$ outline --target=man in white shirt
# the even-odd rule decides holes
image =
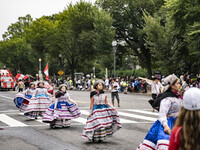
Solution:
[[[118,103],[118,107],[120,107],[120,101],[118,92],[119,86],[119,84],[113,80],[112,81],[112,87],[111,91],[112,103],[113,107],[114,105],[114,100],[116,96],[116,98]]]
[[[107,92],[109,88],[109,79],[107,77],[105,80],[105,85]]]
[[[146,82],[151,85],[151,89],[152,95],[153,100],[149,100],[149,104],[150,102],[151,106],[159,94],[163,92],[164,88],[164,87],[160,82],[158,78],[154,77],[153,80],[153,82]],[[154,109],[154,107],[152,111],[156,111]]]
[[[153,77],[153,82],[149,82],[147,83],[151,85],[151,89],[152,95],[153,100],[155,100],[157,96],[161,93],[162,93],[164,87],[163,86],[159,81],[159,79],[155,77],[154,79]]]

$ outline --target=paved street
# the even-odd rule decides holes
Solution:
[[[152,110],[147,101],[151,98],[149,96],[134,94],[120,94],[121,104],[121,108],[117,108],[122,124],[122,128],[113,135],[113,137],[109,138],[103,143],[91,143],[82,139],[81,137],[83,128],[86,121],[89,109],[89,105],[90,101],[89,97],[90,93],[81,91],[68,91],[72,99],[77,102],[82,113],[81,117],[71,121],[71,128],[55,129],[50,129],[48,124],[42,123],[41,118],[37,120],[31,120],[26,117],[22,113],[18,111],[13,102],[13,99],[16,93],[12,91],[0,91],[0,128],[4,128],[4,130],[0,130],[0,150],[76,150],[83,149],[87,150],[104,149],[115,150],[113,149],[124,150],[130,150],[135,149],[145,136],[152,124],[157,118],[158,113],[150,111]],[[107,92],[109,103],[111,99],[111,94]]]

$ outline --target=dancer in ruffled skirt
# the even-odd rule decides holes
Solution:
[[[94,89],[95,87],[96,91],[91,92],[91,97],[90,112],[85,126],[83,132],[82,138],[87,139],[88,139],[93,142],[101,142],[111,135],[119,129],[121,128],[120,120],[117,112],[113,106],[108,103],[107,96],[104,92],[103,90],[104,82],[103,80],[97,80],[94,84]]]
[[[172,128],[173,128],[178,114],[180,110],[182,103],[182,97],[177,94],[179,91],[180,87],[180,83],[176,75],[172,74],[172,75],[167,76],[164,81],[165,91],[163,94],[158,97],[160,97],[159,101],[161,101],[160,104],[159,115],[158,119],[152,126],[146,136],[144,140],[139,146],[136,150],[168,150],[169,144],[169,140]],[[158,98],[157,98],[155,102],[157,102]]]
[[[46,88],[45,90],[44,84],[41,80],[40,82],[38,82],[37,86],[38,86],[34,92],[31,99],[30,99],[29,103],[27,107],[23,108],[25,111],[24,110],[24,115],[29,117],[30,118],[37,119],[38,116],[43,117],[43,115],[51,104],[52,104],[53,98],[52,100],[52,95],[46,91],[48,90]]]
[[[50,106],[46,112],[43,117],[43,122],[48,123],[50,123],[50,127],[52,128],[56,128],[69,127],[70,125],[70,120],[73,119],[80,117],[81,114],[79,109],[76,103],[71,99],[69,95],[66,91],[67,88],[66,85],[62,84],[61,86],[60,84],[59,90],[56,94],[55,96],[56,100],[55,103],[54,103]]]
[[[28,104],[30,99],[31,99],[33,94],[35,90],[35,85],[34,83],[30,83],[29,88],[24,91],[25,92],[20,92],[16,94],[14,101],[14,102],[16,106],[20,111],[24,111],[24,108],[27,107]]]

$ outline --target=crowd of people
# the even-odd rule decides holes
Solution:
[[[148,89],[148,85],[152,86],[153,81],[158,82],[160,87],[161,86],[162,86],[165,76],[159,77],[152,77],[153,79],[151,80],[144,78],[132,76],[129,76],[125,77],[116,77],[116,79],[110,78],[105,78],[101,80],[104,80],[105,84],[106,91],[111,91],[112,89],[112,87],[113,81],[117,83],[118,83],[118,91],[126,94],[129,92],[134,92],[147,93]],[[73,82],[70,77],[66,80],[62,81],[58,80],[54,81],[54,85],[57,86],[62,83],[66,84],[68,88],[69,89],[82,90],[86,90],[90,91],[91,90],[93,85],[94,85],[95,79],[93,78],[89,78],[75,79],[75,86],[73,86]],[[197,76],[193,78],[189,75],[187,74],[185,74],[180,76],[180,81],[183,89],[186,87],[196,87],[200,88],[200,75],[197,75]],[[159,79],[156,81],[154,80]]]

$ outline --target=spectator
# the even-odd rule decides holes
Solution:
[[[143,83],[144,92],[142,93],[147,93],[147,83],[145,79],[143,82]]]
[[[113,107],[114,105],[114,100],[116,96],[116,98],[118,103],[118,107],[120,107],[120,101],[118,92],[119,86],[119,84],[113,80],[112,81],[112,87],[111,91],[112,103]]]
[[[18,83],[18,92],[23,92],[24,84],[21,79],[20,79]]]

